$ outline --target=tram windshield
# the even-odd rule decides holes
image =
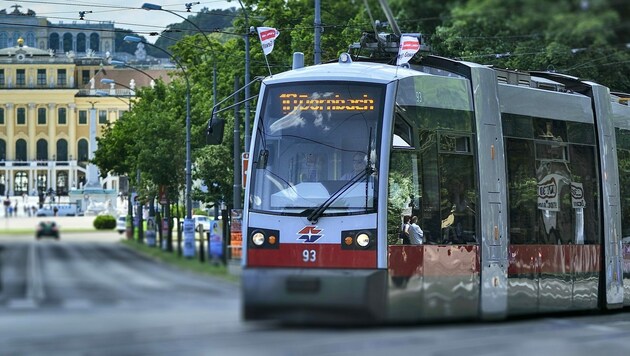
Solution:
[[[271,85],[267,87],[264,96],[254,146],[254,152],[249,198],[250,210],[309,216],[316,209],[318,215],[373,212],[376,206],[376,184],[378,166],[377,145],[378,129],[383,108],[385,86],[381,85],[369,85],[365,83],[327,81],[323,82],[306,82]]]

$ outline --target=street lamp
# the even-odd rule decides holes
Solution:
[[[185,17],[173,11],[163,8],[159,5],[151,3],[144,3],[140,8],[149,11],[153,10],[158,11],[164,11],[174,15],[180,18],[191,25],[204,37],[210,48],[214,48],[214,46],[203,30],[196,24]],[[213,98],[214,104],[216,104],[217,90],[216,82],[217,78],[216,73],[216,60],[213,52],[211,52],[212,59],[213,63]],[[187,3],[186,6],[188,12],[190,12],[190,8],[194,5],[199,4],[199,2],[194,3]],[[246,74],[246,81],[248,77]]]
[[[245,103],[244,134],[244,144],[245,152],[249,152],[250,140],[250,106],[249,108],[250,90],[249,52],[249,35],[251,31],[248,24],[248,14],[240,0],[239,2],[245,17],[245,24],[246,32],[244,36],[245,46],[245,76],[244,80],[245,98],[243,101]],[[234,173],[234,186],[233,203],[235,208],[240,208],[241,201],[240,192],[241,183],[240,181],[241,177],[240,172],[241,168],[240,147],[240,124],[238,121],[238,117],[235,113],[234,137],[235,136],[233,157],[235,166]],[[202,34],[212,49],[213,45],[202,29],[196,24],[185,17],[173,11],[163,8],[159,5],[151,3],[144,3],[141,8],[147,10],[165,11],[178,17],[189,23]],[[212,55],[214,64],[213,79],[213,93],[214,107],[217,107],[216,96],[217,98],[216,75],[216,60],[213,53]],[[199,3],[188,3],[186,7],[189,13],[191,6]]]
[[[186,180],[185,184],[186,216],[188,220],[192,219],[192,210],[191,187],[192,183],[191,166],[191,129],[190,106],[190,85],[187,72],[184,67],[175,56],[160,47],[145,41],[138,37],[128,35],[124,37],[124,41],[127,42],[142,43],[160,50],[174,60],[177,65],[183,72],[186,84],[186,141]]]
[[[128,216],[126,221],[127,239],[133,239],[134,234],[133,211],[133,205],[132,192],[130,188],[128,191],[127,205],[128,207],[127,214]],[[103,78],[99,81],[103,84],[116,84],[126,88],[130,90],[130,94],[135,91],[129,87],[123,84],[117,82],[112,79],[107,78]],[[138,241],[142,241],[142,211],[140,207],[137,214],[139,220],[138,224],[138,235],[139,237]],[[122,101],[122,99],[117,95],[110,95],[110,93],[105,91],[97,91],[97,95],[108,96],[114,97]],[[138,187],[140,182],[140,172],[138,168],[136,174],[137,181]],[[131,111],[132,107],[131,95],[129,95],[128,101],[129,111]]]

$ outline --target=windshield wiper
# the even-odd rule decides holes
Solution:
[[[307,219],[313,224],[317,223],[318,220],[326,209],[350,188],[354,184],[360,182],[364,178],[366,178],[366,185],[367,183],[367,179],[375,170],[369,165],[367,165],[365,170],[364,170],[353,177],[346,183],[336,191],[325,201],[321,205],[314,209],[310,208],[303,211],[302,215],[308,214]]]

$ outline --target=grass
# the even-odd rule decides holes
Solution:
[[[229,273],[226,266],[219,264],[212,264],[207,261],[203,263],[199,261],[198,256],[194,258],[187,258],[178,256],[176,251],[168,252],[156,247],[150,247],[145,244],[140,244],[133,240],[122,239],[121,242],[130,248],[140,253],[158,261],[172,265],[178,268],[196,273],[218,277],[231,282],[238,282],[240,278]]]

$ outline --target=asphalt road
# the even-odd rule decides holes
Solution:
[[[215,278],[188,273],[140,256],[117,242],[120,237],[115,233],[65,234],[60,242],[49,240],[36,242],[32,236],[0,236],[0,355],[300,355],[554,355],[625,355],[630,351],[630,313],[581,316],[550,316],[501,322],[480,322],[378,327],[350,327],[344,328],[283,326],[272,323],[245,323],[240,319],[238,285]]]

